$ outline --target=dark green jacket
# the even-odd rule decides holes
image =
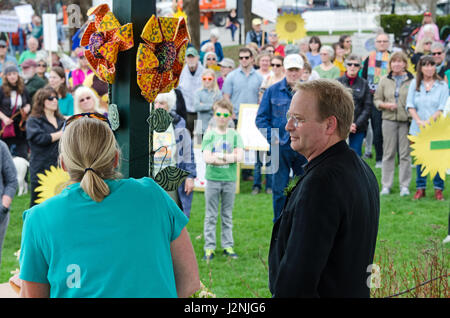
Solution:
[[[37,91],[38,90],[46,85],[46,82],[36,74],[31,78],[31,79],[26,82],[26,87],[31,99],[32,99],[34,95]]]

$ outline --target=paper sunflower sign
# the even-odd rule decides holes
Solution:
[[[38,199],[35,200],[35,203],[39,204],[52,197],[59,194],[70,182],[70,178],[68,173],[59,167],[50,166],[50,170],[45,170],[44,174],[40,173],[37,174],[38,178],[39,185],[35,190],[38,194]]]
[[[132,23],[121,26],[107,4],[102,4],[90,9],[87,13],[88,16],[95,15],[95,20],[88,24],[80,42],[81,46],[87,46],[89,50],[85,50],[85,56],[91,68],[94,72],[101,80],[110,84],[114,84],[116,71],[115,66],[117,59],[118,52],[130,49],[134,46]]]
[[[422,176],[429,174],[432,179],[438,173],[441,178],[445,181],[446,170],[450,168],[450,116],[445,116],[441,115],[436,121],[430,123],[430,124],[420,128],[420,133],[416,136],[408,136],[408,139],[414,143],[410,147],[414,150],[410,153],[415,159],[415,164],[423,165]]]
[[[300,14],[288,13],[290,14],[285,13],[285,14],[278,16],[276,26],[276,31],[280,40],[285,42],[292,43],[306,36],[305,23],[303,19]]]

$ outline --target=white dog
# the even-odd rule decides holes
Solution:
[[[24,195],[24,194],[28,193],[28,185],[26,181],[25,180],[26,174],[29,166],[29,162],[25,159],[21,157],[13,157],[13,159],[16,169],[17,173],[18,187],[18,196]]]

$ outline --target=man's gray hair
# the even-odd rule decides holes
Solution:
[[[358,61],[359,64],[363,63],[362,62],[362,60],[360,56],[355,54],[351,54],[345,59],[345,63],[348,63],[350,61]]]

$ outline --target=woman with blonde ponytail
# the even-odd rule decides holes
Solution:
[[[164,190],[150,178],[132,179],[120,179],[120,174],[117,170],[120,158],[120,150],[106,117],[98,113],[77,114],[66,120],[59,146],[61,167],[68,172],[71,182],[60,194],[24,212],[24,220],[20,260],[22,285],[20,296],[25,297],[75,297],[79,298],[106,297],[189,297],[200,287],[197,263],[186,226],[188,219]]]

